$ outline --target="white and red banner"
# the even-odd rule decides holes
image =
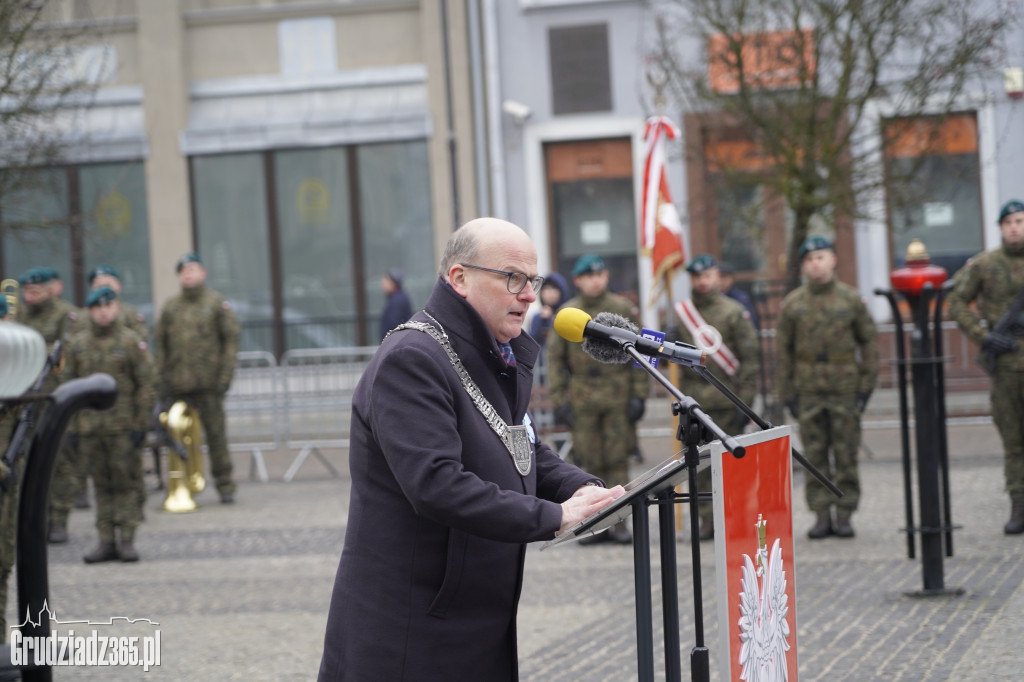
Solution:
[[[674,309],[689,332],[696,346],[707,353],[716,364],[729,376],[733,376],[740,366],[740,362],[731,349],[725,344],[721,334],[717,329],[706,322],[690,298],[675,302]]]
[[[797,631],[790,426],[783,426],[764,431],[740,436],[736,439],[747,448],[745,456],[738,460],[727,452],[718,440],[711,444],[711,456],[719,630],[721,654],[719,658],[720,680],[736,682],[797,682]]]
[[[643,135],[645,146],[645,161],[643,181],[643,192],[640,221],[643,254],[651,258],[655,293],[665,283],[666,275],[685,263],[685,250],[682,224],[671,197],[665,171],[665,141],[679,138],[680,130],[671,120],[662,116],[653,116],[646,122]]]

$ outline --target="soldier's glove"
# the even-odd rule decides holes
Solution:
[[[135,449],[139,448],[145,440],[146,432],[139,430],[132,430],[130,435],[132,447]]]
[[[991,332],[986,335],[981,344],[982,349],[994,355],[999,355],[1015,351],[1019,348],[1019,343],[1011,335],[995,332]]]
[[[574,415],[570,404],[564,403],[555,407],[553,415],[556,423],[564,425],[571,429],[574,425]]]
[[[799,418],[799,397],[794,395],[787,399],[784,404],[794,418]]]
[[[643,417],[645,410],[645,402],[642,398],[633,396],[628,400],[626,412],[627,417],[631,423],[636,423]]]
[[[871,396],[871,391],[863,391],[857,393],[856,398],[856,404],[859,412],[863,413],[868,403]]]

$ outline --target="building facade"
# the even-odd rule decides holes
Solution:
[[[127,299],[152,314],[177,288],[172,265],[184,251],[198,250],[209,270],[209,284],[230,298],[245,326],[244,348],[282,352],[292,348],[372,344],[383,296],[376,284],[386,267],[402,268],[414,305],[421,305],[434,281],[441,248],[454,226],[476,215],[498,215],[525,227],[538,245],[541,272],[568,272],[579,254],[597,252],[611,265],[612,288],[638,301],[648,327],[672,321],[666,299],[652,301],[651,261],[640,250],[637,223],[644,165],[643,125],[653,113],[669,115],[684,132],[668,149],[667,174],[675,205],[683,219],[689,256],[707,251],[734,264],[741,285],[763,297],[782,276],[792,218],[784,202],[758,182],[759,162],[743,130],[731,128],[712,112],[686,113],[661,100],[649,60],[661,3],[653,0],[90,0],[50,0],[49,30],[85,25],[96,33],[90,52],[104,59],[91,105],[66,122],[66,163],[39,170],[40,182],[0,203],[0,260],[5,278],[42,263],[64,272],[70,299],[82,303],[86,273],[99,262],[112,264],[124,274]],[[827,229],[842,251],[840,278],[860,288],[879,321],[890,315],[884,300],[875,296],[913,238],[922,238],[936,262],[954,271],[973,253],[999,244],[996,216],[1003,201],[1024,195],[1024,107],[1017,78],[1024,59],[1024,26],[1017,22],[1007,37],[1002,61],[928,130],[939,143],[920,147],[905,122],[888,118],[882,103],[863,121],[890,165],[919,163],[924,170],[912,201],[893,211],[893,186],[866,199],[869,218],[839,217]],[[721,183],[723,163],[749,175],[746,184]],[[686,294],[687,277],[675,276],[673,297]],[[682,51],[698,56],[704,47],[693,44]]]

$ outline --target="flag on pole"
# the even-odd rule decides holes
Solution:
[[[665,169],[665,139],[678,139],[680,129],[665,116],[653,116],[646,122],[643,135],[646,150],[641,215],[642,243],[644,255],[651,256],[655,296],[672,271],[685,263],[685,251],[682,225],[670,194]]]

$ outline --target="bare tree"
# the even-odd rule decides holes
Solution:
[[[104,69],[102,50],[89,49],[101,35],[96,24],[89,20],[89,2],[72,4],[53,0],[0,0],[0,211],[4,205],[4,198],[41,181],[42,176],[34,170],[59,163],[62,150],[70,140],[69,119],[74,110],[87,106]]]
[[[861,217],[864,193],[880,191],[888,170],[883,167],[881,120],[945,115],[964,106],[964,98],[990,75],[1008,19],[996,4],[977,0],[649,0],[658,31],[649,60],[664,72],[675,97],[686,113],[714,112],[715,119],[743,132],[763,160],[757,179],[784,199],[793,218],[785,275],[790,288],[800,280],[797,253],[815,219],[834,225],[838,216]],[[741,179],[724,165],[720,169],[726,183]]]

